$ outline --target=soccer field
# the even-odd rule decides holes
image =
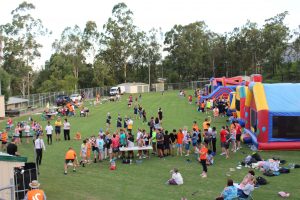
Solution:
[[[90,199],[101,200],[133,200],[137,199],[154,200],[179,200],[185,196],[188,200],[197,199],[215,199],[225,187],[229,173],[234,182],[240,182],[249,169],[243,168],[234,172],[229,172],[229,168],[236,168],[239,162],[251,152],[246,146],[226,160],[225,157],[219,155],[221,150],[219,140],[217,142],[217,154],[214,165],[208,167],[208,178],[201,178],[202,167],[193,155],[186,157],[166,157],[162,159],[153,156],[149,159],[143,159],[142,164],[122,164],[118,159],[116,171],[109,170],[109,164],[107,160],[100,163],[93,163],[84,167],[80,167],[74,174],[70,169],[68,175],[63,175],[63,166],[65,153],[70,146],[74,147],[78,155],[82,141],[64,141],[56,142],[54,137],[53,145],[46,145],[46,151],[43,156],[39,179],[48,199],[65,200],[69,199],[78,200]],[[178,96],[177,92],[165,92],[164,95],[156,93],[143,94],[140,103],[146,110],[148,120],[153,116],[157,116],[158,107],[162,108],[164,116],[163,127],[169,131],[187,126],[190,130],[194,120],[201,126],[206,115],[196,111],[196,105],[190,105],[187,100]],[[109,102],[95,106],[90,106],[90,116],[85,118],[75,117],[68,118],[71,124],[71,139],[77,131],[81,132],[83,138],[97,134],[100,128],[105,129],[106,115],[110,111],[112,118],[112,130],[115,130],[118,112],[124,119],[125,115],[133,117],[133,108],[127,108],[127,101],[128,95],[124,95],[120,102]],[[252,193],[255,200],[279,199],[277,192],[284,191],[291,193],[290,199],[300,199],[300,169],[293,169],[290,174],[285,174],[275,177],[267,177],[269,184],[260,187]],[[271,151],[269,152],[259,152],[264,159],[275,157],[280,157],[290,163],[300,163],[300,151]],[[164,183],[171,177],[169,171],[174,167],[178,168],[184,178],[184,184],[180,186],[169,186]],[[34,160],[34,152],[32,144],[23,143],[19,147],[19,151],[23,156],[27,156],[30,162]],[[142,120],[134,120],[133,130],[135,134],[138,127],[149,130],[147,124],[142,124]],[[221,126],[226,124],[226,118],[220,118],[211,124],[219,131]],[[34,120],[41,121],[40,115],[33,115]],[[27,119],[29,116],[16,119],[14,121]],[[260,172],[256,171],[256,175],[263,176]],[[44,120],[41,125],[45,126],[46,122]],[[186,162],[188,157],[192,162]],[[51,120],[52,126],[55,120]]]

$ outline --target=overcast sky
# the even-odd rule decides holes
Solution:
[[[163,32],[170,30],[175,24],[180,24],[184,25],[190,23],[203,20],[207,24],[209,29],[218,33],[230,32],[236,27],[244,25],[248,19],[253,22],[257,22],[261,26],[265,20],[287,10],[289,14],[286,18],[285,23],[289,26],[291,30],[296,29],[300,23],[300,0],[123,0],[133,12],[134,16],[134,24],[138,26],[141,30],[148,31],[153,27],[157,29],[161,27]],[[86,22],[90,20],[95,21],[100,29],[111,15],[111,11],[114,5],[123,1],[109,0],[29,0],[37,7],[33,15],[41,19],[45,27],[52,31],[52,35],[42,40],[43,48],[41,51],[43,57],[35,64],[40,67],[45,60],[49,59],[52,52],[51,45],[54,40],[58,38],[65,27],[70,26],[79,25],[82,29]],[[10,22],[12,17],[10,12],[18,6],[23,1],[17,0],[0,0],[0,24]]]

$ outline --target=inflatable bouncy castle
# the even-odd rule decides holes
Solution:
[[[239,90],[240,111],[243,110],[239,115],[245,122],[245,132],[250,135],[254,144],[261,150],[276,150],[280,149],[285,150],[290,149],[288,150],[300,149],[300,84],[285,83],[273,84],[265,84],[258,82],[251,82],[249,87],[241,87]],[[245,103],[242,103],[241,98],[245,98]]]

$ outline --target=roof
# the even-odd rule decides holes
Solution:
[[[149,85],[145,83],[136,82],[138,83],[133,82],[135,83],[124,83],[117,85],[120,86],[131,86],[144,85]]]
[[[293,112],[296,116],[300,115],[300,83],[292,84],[294,83],[281,83],[279,84],[263,84],[265,92],[267,103],[269,108],[269,112],[276,113],[286,113],[290,113],[292,117]]]
[[[0,161],[16,162],[27,162],[27,157],[15,156],[10,155],[6,153],[0,152]]]
[[[28,102],[28,99],[26,99],[15,97],[9,97],[9,98],[6,104],[7,105],[13,104],[22,103]]]

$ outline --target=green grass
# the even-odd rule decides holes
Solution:
[[[92,164],[84,168],[79,168],[76,173],[70,171],[67,176],[63,175],[63,166],[65,153],[69,146],[72,146],[79,152],[81,142],[72,140],[67,142],[63,141],[59,142],[53,142],[53,145],[47,146],[47,150],[43,155],[43,162],[40,168],[40,173],[39,180],[49,199],[93,199],[97,200],[146,199],[178,200],[182,197],[186,197],[190,200],[195,199],[213,199],[220,194],[226,183],[227,177],[226,175],[231,167],[235,168],[239,162],[251,151],[245,147],[240,151],[235,154],[228,160],[219,155],[220,151],[219,142],[217,148],[218,153],[215,159],[215,165],[208,167],[208,179],[202,179],[200,176],[202,169],[201,165],[191,155],[192,163],[186,163],[186,157],[167,157],[163,160],[153,156],[149,160],[145,160],[140,164],[125,165],[117,161],[117,170],[110,172],[108,160],[102,163]],[[187,99],[179,98],[175,92],[166,92],[163,96],[159,93],[143,94],[141,103],[147,112],[147,117],[156,116],[158,108],[162,107],[164,115],[164,121],[163,125],[165,129],[170,131],[185,126],[191,127],[194,119],[201,125],[206,115],[201,113],[196,112],[196,106],[188,104]],[[116,127],[116,120],[117,114],[133,116],[133,108],[127,109],[126,94],[119,103],[108,103],[94,107],[90,107],[90,116],[86,118],[72,117],[70,121],[72,127],[71,134],[73,138],[76,131],[80,131],[83,136],[90,136],[97,133],[100,128],[105,128],[105,120],[107,111],[112,114],[112,127]],[[276,192],[285,191],[292,193],[290,199],[300,199],[300,169],[294,169],[290,174],[286,174],[275,177],[268,177],[267,179],[270,183],[255,190],[253,195],[256,200],[279,199]],[[270,152],[260,152],[263,158],[270,158],[274,156],[287,160],[287,163],[300,163],[299,151],[272,151]],[[173,167],[177,167],[181,172],[185,183],[181,186],[168,186],[164,184],[170,176],[169,172]],[[23,144],[19,146],[19,152],[23,155],[28,157],[29,161],[33,161],[33,149],[32,145]],[[248,169],[244,168],[231,174],[231,178],[236,182],[241,181]],[[147,124],[143,125],[140,120],[134,120],[134,133],[138,127],[148,129]],[[221,118],[211,124],[219,130],[221,125],[225,124],[225,119]],[[32,115],[36,120],[40,120],[40,116]],[[18,120],[22,120],[29,118],[28,117],[22,117]],[[259,171],[256,175],[262,175]],[[14,119],[15,123],[18,119]]]

